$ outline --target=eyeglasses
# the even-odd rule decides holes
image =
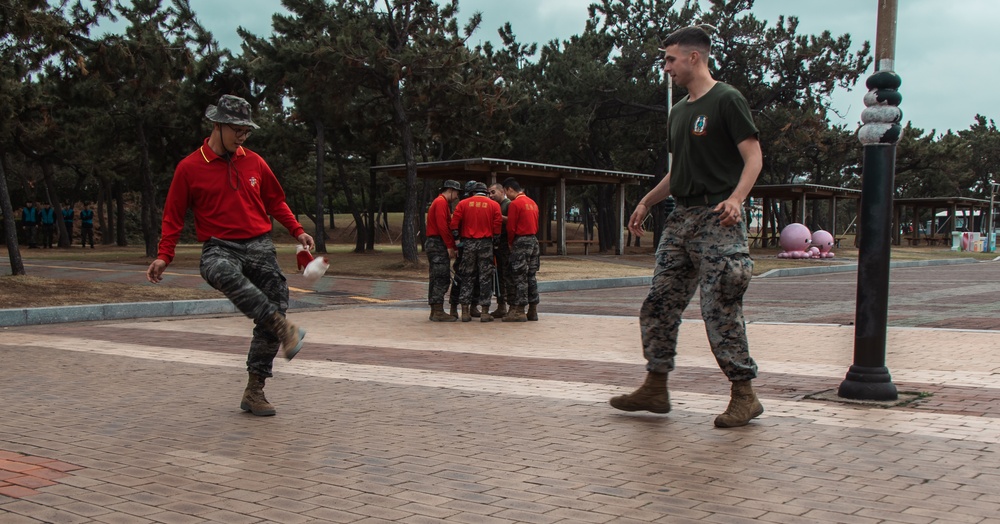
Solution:
[[[237,128],[230,124],[226,124],[234,133],[237,138],[249,137],[252,134],[253,130],[252,128]]]

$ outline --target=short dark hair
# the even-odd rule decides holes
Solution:
[[[515,191],[520,192],[522,189],[518,182],[512,177],[511,177],[504,180],[503,185],[504,189],[512,189]]]
[[[684,47],[694,48],[702,53],[706,58],[711,49],[711,38],[708,32],[700,26],[690,26],[671,32],[661,44],[664,49],[673,45]]]

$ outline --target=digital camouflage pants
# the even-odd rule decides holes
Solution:
[[[272,377],[272,365],[279,348],[279,340],[272,332],[261,325],[262,321],[276,312],[284,315],[288,307],[288,289],[286,280],[278,265],[275,248],[268,234],[248,240],[229,241],[213,238],[204,243],[200,264],[201,275],[212,287],[220,291],[245,315],[254,320],[255,324],[247,358],[247,371],[265,377]]]
[[[425,242],[424,250],[427,256],[429,265],[428,305],[444,304],[444,298],[451,283],[450,258],[444,241],[438,236],[431,236]]]
[[[753,262],[749,254],[745,221],[729,227],[723,227],[717,214],[708,206],[677,207],[668,217],[656,254],[656,265],[649,293],[640,310],[640,324],[643,349],[648,371],[666,373],[673,370],[682,312],[688,305],[696,289],[700,291],[701,311],[711,348],[718,364],[730,381],[749,380],[757,377],[757,365],[750,356],[741,301],[751,279]]]
[[[539,296],[537,286],[536,274],[540,266],[538,239],[532,235],[515,237],[510,253],[510,270],[514,288],[512,304],[520,306],[539,303]]]
[[[463,305],[475,304],[486,307],[490,305],[492,294],[492,282],[494,269],[493,254],[493,246],[491,237],[481,239],[463,239],[463,251],[458,271],[460,286],[459,303]],[[473,292],[478,290],[478,294]]]

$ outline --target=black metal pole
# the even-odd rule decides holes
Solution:
[[[876,72],[865,81],[869,91],[865,97],[866,108],[862,114],[863,125],[859,132],[859,139],[864,146],[862,191],[859,232],[860,236],[855,333],[854,362],[838,390],[838,397],[860,400],[896,400],[899,395],[886,365],[886,350],[894,178],[896,147],[902,133],[899,89],[902,80],[893,72],[896,16],[896,0],[879,0]]]

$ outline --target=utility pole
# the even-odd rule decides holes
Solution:
[[[860,235],[855,331],[854,362],[838,390],[838,397],[859,400],[897,400],[898,393],[886,366],[886,348],[893,199],[896,146],[902,134],[899,88],[902,80],[894,71],[897,10],[897,0],[876,0],[878,6],[875,62],[875,72],[865,81],[868,91],[864,99],[866,107],[861,116],[863,125],[859,131],[859,139],[864,146],[860,222],[858,231]]]
[[[995,252],[995,236],[996,234],[994,212],[994,204],[996,196],[1000,187],[1000,183],[991,181],[993,180],[993,175],[991,172],[990,177],[991,194],[990,201],[988,236],[985,243],[986,247],[985,251],[990,252]]]

